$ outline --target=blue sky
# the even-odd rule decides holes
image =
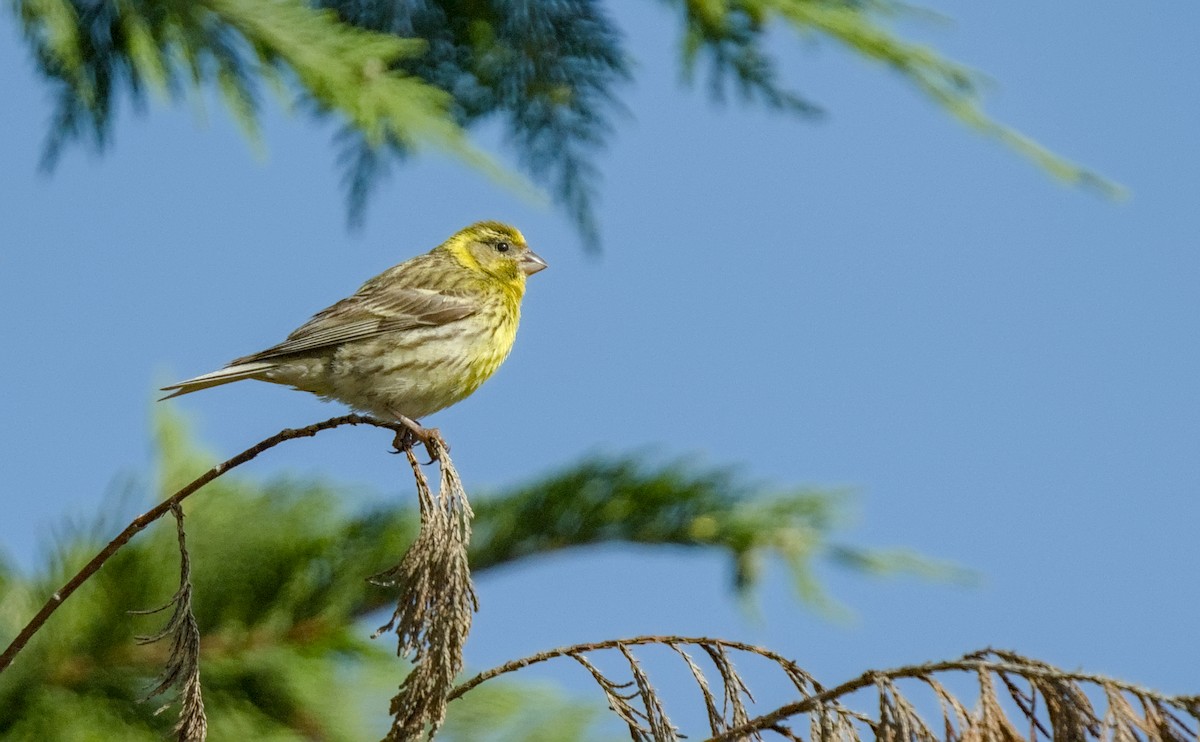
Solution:
[[[0,27],[0,307],[9,320],[0,406],[0,546],[18,564],[28,565],[64,515],[93,513],[118,476],[147,469],[153,388],[268,345],[381,269],[429,248],[466,223],[489,217],[514,222],[552,267],[532,279],[518,345],[502,371],[470,400],[431,419],[446,432],[470,489],[518,482],[591,451],[636,452],[737,466],[759,482],[855,489],[858,517],[841,536],[863,546],[906,546],[978,571],[977,587],[873,579],[822,569],[828,588],[856,613],[854,622],[834,624],[799,605],[782,569],[769,571],[756,617],[730,599],[728,564],[715,554],[616,547],[560,555],[485,577],[467,661],[476,668],[563,643],[658,632],[713,635],[767,644],[833,683],[869,668],[943,658],[991,644],[1178,693],[1198,691],[1200,583],[1194,579],[1200,484],[1200,52],[1196,4],[999,3],[944,3],[953,25],[906,23],[903,28],[994,78],[987,109],[998,118],[1127,186],[1132,197],[1119,203],[1061,186],[1012,152],[959,126],[894,75],[825,43],[776,38],[787,80],[830,113],[816,124],[712,102],[679,84],[671,11],[657,3],[614,3],[637,65],[616,139],[602,158],[604,255],[589,258],[562,214],[533,205],[453,162],[430,156],[400,171],[375,197],[362,233],[347,233],[328,130],[268,105],[264,157],[256,157],[219,106],[154,104],[144,117],[122,109],[112,150],[102,157],[72,148],[50,178],[35,168],[51,106],[5,13]],[[280,429],[330,417],[340,409],[288,390],[248,382],[174,401],[213,450],[229,455]],[[277,449],[242,471],[259,477],[290,470],[353,485],[352,498],[410,496],[377,431],[340,431]]]

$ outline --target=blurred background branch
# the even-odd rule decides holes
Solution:
[[[273,88],[313,117],[338,121],[335,145],[351,225],[362,223],[370,194],[392,166],[416,150],[431,147],[450,153],[502,181],[521,188],[524,182],[469,142],[467,131],[486,121],[497,120],[522,172],[543,188],[574,222],[586,246],[598,247],[601,233],[594,214],[601,173],[594,160],[614,133],[614,118],[623,113],[619,90],[634,76],[622,34],[599,0],[321,0],[311,5],[299,0],[101,0],[12,0],[39,72],[55,92],[58,105],[47,135],[43,164],[52,168],[66,144],[79,140],[101,151],[112,141],[117,102],[125,96],[143,112],[150,92],[171,101],[196,91],[215,90],[252,143],[258,145],[262,87]],[[767,40],[779,28],[795,37],[832,41],[858,56],[891,69],[952,116],[1026,156],[1057,178],[1115,195],[1121,190],[1098,174],[1070,162],[985,114],[980,103],[981,78],[976,72],[892,31],[896,18],[926,19],[921,10],[894,0],[731,0],[670,0],[679,21],[679,64],[687,82],[703,69],[710,97],[720,102],[735,94],[742,103],[811,118],[821,108],[788,86]]]

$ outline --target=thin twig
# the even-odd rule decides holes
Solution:
[[[0,672],[4,671],[46,621],[69,596],[103,566],[105,562],[140,531],[169,512],[187,497],[226,472],[253,459],[265,451],[287,440],[313,436],[322,431],[345,425],[367,424],[392,430],[398,437],[406,434],[407,429],[398,423],[393,423],[362,415],[352,414],[337,417],[299,429],[286,429],[212,468],[202,475],[150,510],[135,519],[58,590],[50,598],[0,655]]]

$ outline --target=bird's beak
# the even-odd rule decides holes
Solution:
[[[527,251],[519,264],[522,271],[528,276],[540,271],[548,267],[547,263],[539,256],[535,253],[531,251]]]

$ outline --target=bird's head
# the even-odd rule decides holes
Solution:
[[[499,222],[487,221],[474,224],[453,235],[440,249],[445,249],[461,264],[469,269],[483,273],[505,282],[523,283],[525,277],[546,268],[547,264],[529,248],[521,232],[513,227]]]

